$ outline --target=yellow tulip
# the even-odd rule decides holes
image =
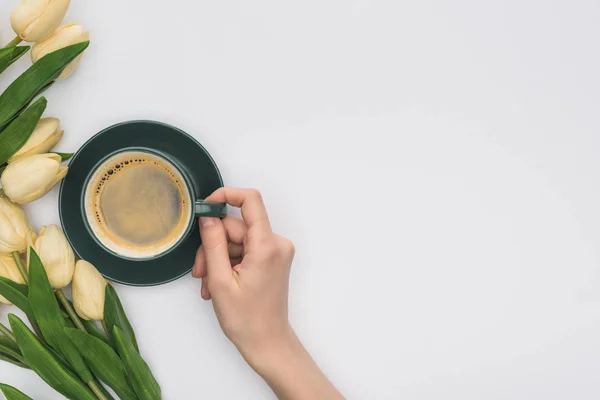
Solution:
[[[61,139],[64,131],[58,131],[60,121],[56,118],[43,118],[38,123],[35,129],[28,140],[9,160],[9,162],[15,161],[17,158],[32,155],[46,153],[54,147]]]
[[[68,168],[60,166],[61,158],[58,154],[47,153],[20,157],[14,161],[8,164],[0,179],[5,193],[13,202],[20,204],[26,204],[38,199],[48,193],[52,187],[66,176]]]
[[[22,208],[12,202],[6,197],[0,195],[0,253],[24,252],[27,247],[27,234],[31,232],[32,228]]]
[[[41,260],[51,285],[53,289],[61,289],[69,285],[73,278],[75,266],[75,255],[70,245],[61,228],[55,225],[51,225],[42,227],[37,238],[34,242],[33,247]],[[29,258],[26,263],[29,267]]]
[[[0,276],[4,277],[12,281],[17,283],[24,284],[25,282],[22,276],[12,255],[8,254],[0,254]],[[13,304],[2,296],[0,296],[0,302],[6,304]]]
[[[22,39],[29,42],[37,42],[47,38],[56,30],[62,21],[66,13],[69,6],[70,0],[21,0],[11,15],[11,25],[16,34]]]
[[[89,34],[80,24],[67,24],[59,28],[51,36],[44,40],[35,44],[31,50],[31,59],[34,63],[44,56],[50,53],[68,46],[90,40],[89,39]],[[71,75],[77,67],[83,54],[81,54],[67,65],[57,79],[58,80],[64,79]]]
[[[72,294],[74,307],[79,317],[85,320],[103,320],[104,314],[105,293],[107,282],[104,278],[92,264],[83,260],[79,260],[75,266],[75,271],[72,284]]]

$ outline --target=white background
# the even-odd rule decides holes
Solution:
[[[349,399],[392,399],[598,399],[600,395],[600,114],[600,5],[597,0],[577,1],[510,0],[506,1],[280,0],[226,1],[74,0],[65,21],[82,23],[91,31],[92,43],[75,75],[49,89],[47,116],[59,117],[66,134],[58,150],[74,150],[102,128],[127,119],[157,119],[191,132],[214,155],[228,185],[259,188],[263,192],[275,230],[295,241],[298,250],[291,281],[291,316],[293,325],[320,365]],[[142,350],[162,386],[165,399],[274,399],[268,387],[251,371],[220,332],[210,304],[199,299],[199,282],[190,277],[156,288],[117,287],[140,338]],[[0,381],[22,387],[35,399],[60,399],[32,373],[1,364]],[[58,222],[56,190],[27,209],[36,226]],[[6,44],[12,37],[7,18],[16,0],[1,3],[0,39]],[[2,89],[30,62],[24,59],[0,77]],[[6,322],[7,308],[1,309],[0,320]]]

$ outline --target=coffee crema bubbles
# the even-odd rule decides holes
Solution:
[[[119,255],[132,258],[150,258],[162,253],[177,243],[188,227],[191,216],[191,201],[189,192],[181,173],[168,161],[156,155],[139,151],[131,151],[118,154],[109,158],[98,168],[89,181],[86,190],[85,200],[88,223],[97,239],[106,247]]]

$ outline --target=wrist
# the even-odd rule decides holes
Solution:
[[[301,357],[307,352],[291,327],[288,327],[285,331],[269,337],[261,343],[250,346],[244,348],[240,348],[240,352],[251,367],[260,375],[265,379],[275,371],[277,371],[280,367],[291,359]]]
[[[338,399],[343,400],[343,396],[336,389],[319,368],[290,327],[288,334],[273,340],[267,345],[261,347],[259,351],[248,353],[245,357],[250,366],[261,376],[279,398],[291,400],[302,399],[326,399],[331,400]]]

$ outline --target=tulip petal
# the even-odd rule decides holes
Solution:
[[[89,32],[86,32],[83,26],[71,23],[64,25],[59,28],[49,37],[45,40],[37,43],[33,46],[30,54],[32,62],[35,62],[47,54],[73,44],[84,42],[89,40]],[[58,80],[64,79],[71,75],[77,67],[83,54],[81,54],[67,65],[57,79]]]
[[[9,160],[10,163],[20,157],[37,154],[47,153],[51,149],[59,142],[63,135],[63,131],[58,131],[60,121],[56,118],[41,118],[28,140]]]
[[[43,154],[21,157],[9,164],[0,178],[6,195],[13,201],[20,204],[26,204],[38,199],[47,193],[66,173],[63,169],[67,167],[60,167],[60,156],[50,153]]]
[[[55,31],[62,21],[67,11],[70,1],[68,0],[22,0],[14,10],[11,16],[11,24],[15,32],[24,40],[31,42],[37,42],[43,40],[49,36]]]
[[[6,197],[0,195],[0,252],[4,253],[8,253],[16,251],[23,252],[26,246],[26,236],[28,232],[32,230],[31,226],[22,208],[12,202]]]
[[[83,260],[78,260],[75,266],[75,271],[72,284],[72,294],[74,307],[78,315],[85,320],[104,320],[105,295],[105,290],[107,282],[94,266],[88,262]]]
[[[5,253],[10,253],[16,251],[23,251],[21,248],[21,239],[16,233],[12,225],[6,215],[0,214],[0,252]]]
[[[70,284],[73,278],[75,263],[75,256],[71,247],[62,230],[57,225],[51,225],[41,229],[34,247],[40,258],[46,271],[49,280],[53,289],[61,289]]]
[[[0,254],[0,276],[7,278],[16,283],[23,284],[25,283],[25,281],[19,270],[19,269],[12,255],[10,254]]]

